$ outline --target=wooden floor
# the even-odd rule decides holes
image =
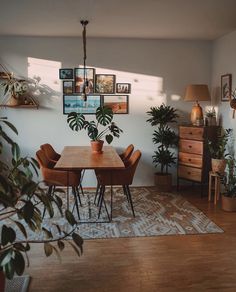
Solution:
[[[59,263],[56,257],[45,258],[42,245],[33,246],[30,257],[31,261],[30,268],[25,272],[32,277],[29,291],[39,292],[48,291],[75,291],[88,292],[92,291],[101,292],[111,291],[134,292],[143,291],[147,292],[158,291],[206,291],[210,290],[225,291],[236,291],[236,213],[226,213],[212,203],[207,203],[207,197],[201,198],[198,190],[181,191],[188,200],[205,213],[218,225],[226,231],[222,234],[165,236],[137,238],[93,240],[87,240],[84,244],[84,254],[81,258],[76,257],[74,252],[68,247],[62,254],[62,263]]]

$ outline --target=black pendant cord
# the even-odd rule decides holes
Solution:
[[[83,39],[83,54],[84,54],[83,58],[84,74],[84,84],[83,89],[84,101],[86,101],[87,100],[86,89],[88,86],[87,74],[86,69],[86,61],[87,57],[86,48],[86,26],[88,23],[88,21],[86,20],[82,20],[81,23],[83,27],[83,31],[82,35]]]

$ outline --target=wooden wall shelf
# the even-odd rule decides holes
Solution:
[[[1,104],[0,107],[15,108],[37,108],[37,110],[39,106],[37,105],[17,105],[13,106],[9,105],[5,105]]]

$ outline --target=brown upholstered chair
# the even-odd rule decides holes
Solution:
[[[130,157],[134,149],[134,145],[132,144],[130,144],[125,150],[123,153],[119,154],[119,155],[123,162],[127,161]]]
[[[41,150],[43,150],[44,153],[52,165],[55,166],[55,165],[61,156],[60,154],[56,152],[51,144],[47,143],[40,146]],[[80,181],[79,187],[81,191],[82,195],[84,195],[84,194],[81,182],[84,174],[84,171],[79,171],[79,174],[81,178]]]
[[[45,144],[44,144],[40,146],[41,150],[43,150],[43,151],[49,160],[50,160],[56,164],[56,163],[59,159],[61,156],[60,154],[56,152],[52,146],[53,145],[51,145],[47,143]]]
[[[99,216],[101,209],[102,203],[104,199],[105,186],[112,185],[121,185],[123,186],[123,190],[131,207],[133,215],[135,218],[135,213],[134,211],[132,199],[129,186],[132,184],[134,175],[139,161],[141,157],[141,152],[137,149],[126,162],[125,164],[125,168],[124,169],[109,171],[111,170],[97,170],[96,173],[97,178],[99,186]]]
[[[79,216],[78,198],[81,205],[81,201],[80,199],[78,186],[80,185],[80,178],[81,176],[79,172],[57,170],[53,168],[54,166],[53,162],[49,160],[42,149],[36,152],[36,157],[40,167],[44,182],[48,187],[48,194],[51,194],[56,186],[63,186],[72,187],[72,191],[75,199],[75,205]]]

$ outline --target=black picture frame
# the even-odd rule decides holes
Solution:
[[[88,85],[87,83],[86,94],[89,94],[94,93],[94,83],[95,69],[93,68],[89,68],[85,67],[87,68],[74,68],[74,87],[75,85],[74,92],[77,93],[82,93],[84,88],[85,83],[85,79],[86,79],[87,79]],[[84,76],[84,72],[85,70],[85,74]],[[85,78],[83,77],[85,76]]]
[[[72,112],[75,112],[80,113],[85,115],[88,114],[95,114],[98,107],[101,106],[101,97],[100,95],[90,94],[92,95],[87,95],[87,99],[88,100],[84,101],[82,95],[80,94],[76,94],[72,95],[63,95],[63,114],[67,115]]]
[[[102,95],[102,105],[108,107],[112,109],[114,115],[115,114],[128,114],[129,112],[129,96],[127,95]]]
[[[116,75],[112,74],[95,74],[95,93],[104,94],[114,94],[115,92],[115,87]]]
[[[221,75],[221,101],[226,102],[231,100],[232,84],[232,74],[223,74],[225,75]]]
[[[116,93],[123,94],[130,94],[131,92],[131,84],[129,83],[116,83]]]
[[[59,69],[59,78],[63,80],[67,80],[74,79],[74,70],[71,68],[63,68]]]
[[[63,83],[63,94],[68,95],[73,94],[74,92],[74,81],[70,80],[64,80]]]

